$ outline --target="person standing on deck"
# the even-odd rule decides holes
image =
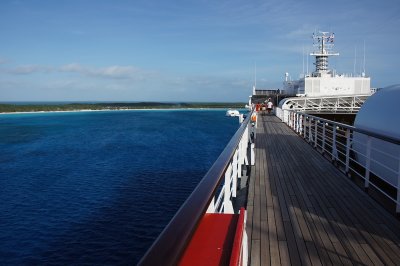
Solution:
[[[269,98],[267,104],[267,108],[268,114],[270,114],[273,108],[273,104],[271,100],[271,98]]]

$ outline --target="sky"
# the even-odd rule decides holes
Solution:
[[[238,0],[207,1],[181,0],[158,1],[148,0],[0,0],[0,102],[9,101],[159,101],[230,102],[237,101],[246,102],[254,84],[263,89],[280,88],[286,71],[296,80],[303,71],[314,69],[312,56],[306,57],[312,50],[312,32],[329,31],[335,33],[335,51],[341,54],[330,60],[330,67],[341,73],[351,73],[360,74],[365,65],[366,74],[371,77],[371,85],[378,88],[400,83],[399,67],[400,57],[400,2],[396,0],[362,0],[300,1],[270,0],[266,1]]]

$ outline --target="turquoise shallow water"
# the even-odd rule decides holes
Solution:
[[[135,264],[155,239],[215,160],[239,126],[236,118],[225,117],[225,111],[170,110],[166,111],[130,111],[55,113],[0,115],[0,264],[57,264],[118,265]]]

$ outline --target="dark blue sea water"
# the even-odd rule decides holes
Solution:
[[[224,111],[123,111],[0,115],[0,265],[131,265],[136,263],[162,230],[210,167],[238,128],[237,118],[224,117]]]

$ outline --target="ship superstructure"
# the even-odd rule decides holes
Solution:
[[[287,72],[285,76],[284,87],[285,93],[300,96],[312,97],[327,96],[352,95],[371,95],[370,78],[365,76],[365,70],[358,76],[343,74],[339,74],[335,71],[329,69],[329,56],[337,56],[340,54],[333,51],[335,37],[334,33],[326,32],[320,32],[317,34],[313,34],[313,45],[315,49],[310,55],[315,57],[315,71],[310,74],[308,73],[298,80],[290,80]]]

